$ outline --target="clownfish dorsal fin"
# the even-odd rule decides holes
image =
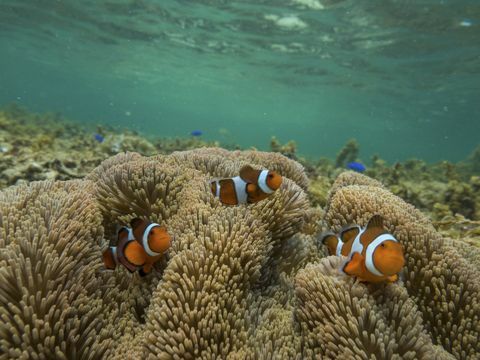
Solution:
[[[143,220],[139,218],[135,218],[131,220],[130,223],[131,228],[134,230],[140,225],[142,224]]]
[[[347,261],[347,262],[343,268],[343,271],[348,275],[352,275],[356,276],[361,275],[362,271],[362,263],[364,259],[362,255],[360,253],[356,252],[355,252],[349,261]]]
[[[368,222],[366,228],[367,229],[377,228],[384,229],[383,217],[381,215],[375,214],[377,215],[373,215]]]
[[[240,170],[240,171],[239,175],[241,179],[248,183],[257,183],[260,171],[258,170],[253,169],[250,165],[244,165]]]
[[[346,243],[350,241],[350,240],[353,241],[359,233],[360,232],[360,228],[356,225],[350,225],[352,226],[348,226],[341,230],[340,235],[339,235],[343,242]]]

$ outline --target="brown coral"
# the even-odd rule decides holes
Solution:
[[[294,182],[286,179],[280,190],[266,200],[252,206],[230,208],[222,205],[213,197],[208,189],[208,180],[214,175],[226,176],[234,173],[243,164],[237,158],[248,158],[248,154],[229,153],[214,149],[147,158],[140,158],[133,154],[120,155],[110,160],[92,173],[91,178],[97,183],[97,197],[107,225],[116,219],[126,222],[134,216],[144,216],[166,225],[175,236],[171,259],[164,273],[161,286],[154,292],[150,306],[146,315],[145,332],[138,344],[146,356],[160,352],[173,358],[185,358],[225,356],[243,345],[248,329],[247,314],[248,304],[246,300],[252,285],[268,281],[275,272],[275,260],[284,242],[301,228],[308,214],[306,196]],[[223,163],[216,157],[216,153],[222,153]],[[275,162],[276,156],[263,166],[268,166]],[[280,163],[277,167],[279,172],[286,176],[282,168]],[[219,173],[219,164],[223,164],[223,173]],[[206,156],[210,151],[211,159]]]
[[[253,206],[224,207],[209,193],[208,184],[211,174],[199,165],[203,161],[211,169],[205,149],[187,156],[191,161],[179,161],[183,154],[145,158],[133,153],[122,154],[104,162],[84,181],[61,183],[46,182],[10,189],[2,193],[1,218],[2,280],[6,285],[0,291],[2,318],[6,323],[1,328],[0,348],[12,357],[27,351],[41,358],[62,357],[126,357],[141,358],[160,354],[164,357],[183,358],[225,356],[244,347],[250,327],[250,299],[253,287],[271,279],[275,272],[275,259],[285,242],[302,227],[308,216],[308,203],[306,195],[284,171],[296,167],[294,162],[280,163],[283,157],[254,154],[227,153],[226,163],[230,166],[217,175],[229,176],[250,158],[259,166],[273,166],[286,177],[282,188],[268,199]],[[175,236],[169,263],[166,259],[157,268],[157,272],[145,279],[129,275],[122,269],[112,273],[101,270],[100,250],[108,245],[106,239],[114,239],[114,225],[138,216],[146,217],[166,225]],[[292,174],[301,180],[307,179],[300,174]],[[211,150],[212,160],[215,164],[215,150]],[[51,311],[45,313],[45,305],[50,305]],[[21,275],[26,280],[15,280]]]
[[[103,285],[99,273],[98,253],[103,234],[100,222],[101,217],[92,194],[92,184],[88,182],[77,182],[61,183],[43,182],[9,189],[0,194],[0,283],[0,317],[2,321],[0,328],[0,353],[7,358],[69,358],[73,355],[79,358],[101,357],[113,343],[110,314],[111,308],[98,291]]]
[[[325,217],[327,224],[337,230],[343,225],[350,223],[365,224],[369,217],[375,214],[381,214],[385,219],[389,230],[399,239],[405,249],[407,264],[403,275],[406,288],[410,296],[415,302],[423,318],[425,328],[432,338],[434,343],[440,345],[458,358],[471,358],[480,352],[479,342],[480,328],[480,296],[479,269],[462,256],[457,249],[447,244],[435,230],[427,218],[413,207],[380,187],[368,185],[348,185],[348,181],[342,180],[342,186],[337,186],[331,198],[329,209]],[[360,179],[352,179],[351,183],[358,184]]]
[[[202,149],[146,158],[134,153],[120,154],[104,162],[83,181],[37,183],[5,190],[0,196],[0,279],[4,285],[0,289],[0,350],[9,357],[66,358],[156,358],[171,359],[216,358],[245,359],[292,358],[376,358],[380,359],[419,358],[467,358],[478,352],[478,269],[472,264],[477,255],[455,250],[450,241],[443,241],[425,217],[367,177],[348,172],[340,176],[332,189],[323,222],[335,230],[349,222],[363,224],[374,212],[383,215],[389,228],[406,247],[407,265],[403,283],[367,287],[339,273],[340,259],[327,256],[316,246],[314,236],[299,233],[317,228],[310,223],[320,214],[308,206],[305,174],[299,164],[278,154],[252,152],[230,152],[219,149]],[[100,251],[114,240],[114,226],[138,215],[166,225],[175,238],[170,254],[145,278],[129,274],[123,269],[113,272],[102,271]],[[267,199],[256,204],[234,207],[223,206],[209,191],[208,182],[212,177],[233,176],[246,163],[278,171],[285,179],[280,189]]]
[[[352,358],[367,359],[371,358],[382,359],[412,359],[425,358],[432,353],[433,346],[430,339],[423,329],[421,319],[414,304],[403,287],[399,285],[382,286],[373,290],[340,274],[338,270],[341,266],[342,260],[337,257],[327,257],[317,264],[309,266],[297,275],[296,280],[298,303],[297,317],[302,326],[304,337],[304,356],[310,358],[321,356],[331,359],[348,359]]]

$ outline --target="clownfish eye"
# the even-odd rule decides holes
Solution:
[[[381,247],[385,247],[385,244],[383,243],[382,242]]]
[[[274,175],[270,173],[268,176],[269,178],[273,178],[274,176]]]

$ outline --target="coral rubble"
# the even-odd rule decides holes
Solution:
[[[196,138],[156,139],[150,141],[141,136],[130,131],[120,131],[110,128],[98,127],[96,131],[101,133],[101,143],[95,139],[93,130],[68,120],[56,113],[38,114],[33,114],[15,105],[9,105],[0,110],[0,188],[20,183],[24,181],[49,180],[64,180],[84,177],[105,159],[120,152],[134,151],[144,155],[163,154],[215,144],[205,142]]]

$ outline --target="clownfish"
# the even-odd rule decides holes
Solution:
[[[145,274],[149,273],[152,269],[155,262],[159,260],[170,247],[172,243],[172,238],[165,227],[158,224],[137,218],[132,220],[130,224],[132,228],[134,237],[141,245],[147,256],[146,262],[141,271]]]
[[[241,167],[239,176],[211,181],[210,185],[213,195],[218,198],[224,205],[235,205],[249,203],[255,203],[266,198],[279,188],[282,183],[282,176],[275,172],[267,170],[254,170],[251,166],[248,165]]]
[[[345,274],[357,277],[360,281],[371,282],[381,282],[383,281],[394,282],[398,279],[398,275],[405,263],[405,260],[402,246],[396,238],[385,230],[383,224],[383,218],[378,215],[374,215],[369,221],[365,228],[355,225],[346,227],[337,235],[331,232],[324,233],[321,238],[321,242],[327,246],[330,255],[346,256],[348,259],[342,269]]]
[[[117,265],[121,264],[131,272],[139,271],[140,275],[144,276],[151,271],[155,262],[158,261],[171,245],[171,237],[168,233],[165,227],[137,218],[131,221],[132,228],[126,227],[120,228],[118,232],[118,241],[117,246],[111,246],[106,250],[102,254],[105,267],[110,270],[114,270]]]
[[[147,259],[147,255],[142,247],[135,239],[132,229],[127,227],[123,227],[118,230],[117,237],[118,241],[116,246],[111,246],[103,252],[102,257],[106,269],[113,270],[120,264],[126,268],[131,272],[135,272],[145,265]]]

